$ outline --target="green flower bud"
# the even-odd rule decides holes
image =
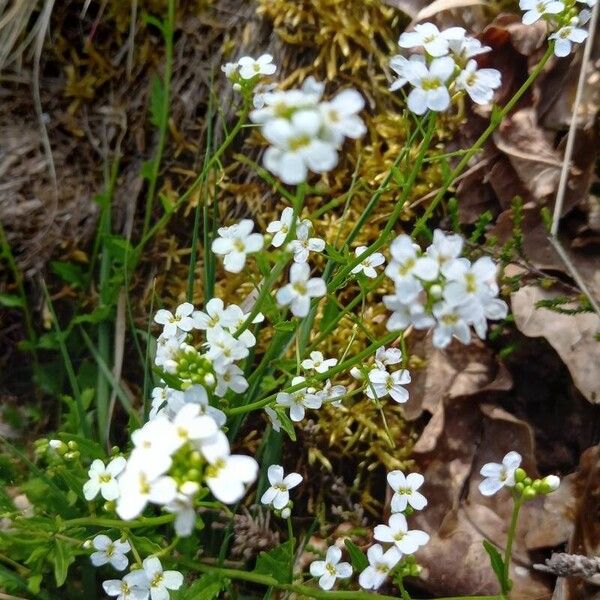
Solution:
[[[528,486],[523,490],[522,497],[526,500],[530,500],[534,499],[537,495],[537,494],[536,490],[532,487]]]
[[[522,482],[527,476],[525,470],[519,467],[515,471],[514,477],[516,482]]]

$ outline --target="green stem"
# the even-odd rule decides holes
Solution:
[[[295,560],[295,539],[292,522],[291,516],[287,518],[287,522],[288,538],[290,542],[290,564],[289,568],[290,572],[290,581],[293,581]]]
[[[401,332],[390,332],[382,338],[351,358],[335,366],[323,373],[318,373],[309,380],[285,388],[279,391],[291,393],[311,385],[312,382],[325,380],[332,377],[338,373],[347,370],[371,355],[380,347],[390,343],[399,336]],[[255,402],[241,406],[232,408],[227,411],[228,416],[242,414],[260,409],[269,404],[276,399],[278,392],[277,392]]]
[[[62,524],[66,527],[73,527],[82,526],[108,528],[129,529],[151,527],[169,523],[174,521],[176,515],[172,514],[166,514],[154,517],[150,517],[128,521],[124,521],[117,519],[113,519],[89,517],[76,518],[64,521]]]
[[[191,560],[177,557],[174,562],[190,569],[205,573],[215,573],[227,578],[254,583],[268,587],[272,587],[281,590],[291,592],[319,600],[398,600],[398,597],[363,591],[325,591],[302,584],[282,584],[272,577],[251,571],[245,571],[228,568],[218,568]],[[493,595],[484,595],[482,596],[459,596],[440,598],[436,600],[501,600],[501,596]]]
[[[520,497],[514,499],[514,504],[507,538],[507,542],[504,557],[504,579],[506,584],[508,585],[510,581],[509,576],[509,570],[512,553],[512,548],[517,526],[520,509],[523,503],[523,499],[521,495]]]
[[[160,119],[158,125],[158,141],[155,155],[152,160],[151,170],[145,209],[142,237],[146,236],[150,223],[160,167],[166,142],[170,101],[170,93],[173,59],[173,38],[175,19],[175,0],[168,0],[168,10],[167,19],[162,28],[163,37],[165,42],[165,63],[163,81],[163,88],[162,105],[160,108]]]
[[[491,117],[489,125],[471,147],[464,155],[455,168],[447,176],[442,187],[438,191],[436,195],[422,216],[416,223],[413,229],[413,235],[423,230],[426,223],[439,203],[441,202],[449,188],[455,180],[500,124],[503,119],[513,108],[537,78],[550,58],[553,54],[554,44],[550,43],[546,52],[541,60],[515,94],[502,109],[493,111]]]

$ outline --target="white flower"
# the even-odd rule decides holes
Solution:
[[[548,38],[555,40],[554,54],[558,57],[563,57],[567,56],[572,52],[572,43],[582,43],[587,38],[588,34],[586,30],[570,25],[568,25],[561,28],[557,31],[551,34]]]
[[[364,107],[364,100],[361,94],[354,89],[348,89],[337,94],[331,101],[320,103],[319,108],[322,117],[323,137],[335,145],[340,146],[343,142],[345,137],[353,139],[357,139],[363,136],[366,131],[366,126],[358,114]]]
[[[108,536],[101,534],[94,537],[92,543],[93,547],[96,551],[90,557],[92,564],[97,567],[110,563],[113,568],[120,571],[124,570],[127,566],[129,562],[126,553],[130,551],[131,547],[128,541],[123,542],[119,540],[112,541]]]
[[[138,454],[134,453],[130,458],[127,467],[119,478],[120,493],[117,503],[116,512],[122,520],[131,520],[142,513],[148,502],[160,505],[165,505],[172,501],[176,494],[176,482],[170,477],[163,475],[171,465],[171,460],[169,456],[165,456],[159,453],[145,454]]]
[[[176,518],[174,524],[174,528],[177,535],[181,537],[187,537],[192,534],[196,520],[196,513],[194,507],[194,497],[197,493],[199,489],[199,485],[195,482],[187,481],[181,487],[174,499],[164,507],[167,511],[176,514]]]
[[[280,432],[282,425],[281,421],[278,414],[274,409],[267,405],[264,409],[268,417],[272,427],[275,432]]]
[[[374,538],[379,541],[394,544],[397,549],[403,554],[412,554],[421,546],[426,544],[429,540],[429,535],[425,532],[421,530],[408,530],[406,517],[400,513],[395,513],[390,516],[388,525],[377,525],[374,529]]]
[[[233,324],[232,306],[225,308],[223,300],[216,298],[212,298],[205,304],[205,312],[197,310],[192,313],[192,317],[194,322],[194,327],[199,330],[207,330],[218,327],[227,328]]]
[[[375,267],[382,265],[385,261],[383,254],[376,252],[368,256],[352,269],[352,274],[357,274],[361,272],[368,278],[375,278],[377,274]],[[355,251],[355,256],[358,257],[368,248],[365,246],[359,246]]]
[[[294,254],[294,261],[297,263],[304,263],[308,261],[310,251],[320,253],[325,249],[325,242],[323,239],[315,237],[309,239],[309,227],[304,224],[297,226],[296,239],[291,241],[288,247]]]
[[[131,439],[135,447],[134,453],[145,454],[149,455],[156,454],[169,457],[180,445],[176,437],[173,425],[166,417],[160,416],[144,424],[141,428],[134,431],[131,435]]]
[[[158,310],[154,318],[155,322],[164,326],[163,330],[163,334],[168,337],[175,336],[179,330],[183,332],[188,332],[192,330],[194,325],[193,319],[190,316],[193,310],[193,304],[186,302],[178,306],[174,315],[169,311],[165,309]]]
[[[470,300],[480,301],[491,296],[497,295],[498,289],[496,282],[497,266],[490,257],[481,257],[472,264],[465,259],[454,261],[448,268],[445,274],[448,280],[443,293],[444,299],[451,305],[457,305]]]
[[[346,579],[352,575],[352,566],[347,562],[340,562],[342,554],[341,549],[336,546],[331,546],[327,549],[325,561],[313,561],[310,565],[310,572],[313,577],[319,577],[319,586],[324,590],[330,590],[334,585],[337,578]]]
[[[560,484],[560,479],[558,476],[554,475],[547,475],[543,480],[543,481],[550,493],[557,490],[559,488]]]
[[[302,368],[306,370],[314,370],[319,373],[324,373],[337,364],[338,360],[333,358],[325,359],[322,353],[318,351],[312,351],[310,354],[310,358],[303,360],[301,364]]]
[[[171,409],[174,415],[178,412],[185,403],[192,403],[197,404],[200,408],[200,414],[205,414],[210,416],[216,423],[219,428],[224,427],[226,420],[226,416],[224,412],[217,408],[209,405],[208,396],[204,387],[198,384],[193,384],[183,392],[177,402],[173,402]]]
[[[186,403],[178,412],[173,421],[173,431],[178,447],[190,440],[206,440],[213,437],[217,432],[218,428],[217,424],[213,418],[206,414],[202,414],[200,405],[192,403]]]
[[[456,61],[462,64],[467,60],[475,56],[491,51],[491,47],[487,46],[483,46],[479,40],[475,38],[465,36],[461,39],[453,39],[449,40],[449,49],[452,53]]]
[[[261,109],[265,106],[266,102],[265,98],[267,94],[271,93],[275,91],[277,87],[277,85],[273,83],[268,84],[258,84],[254,89],[253,101],[253,105],[255,109]]]
[[[456,64],[451,57],[445,56],[433,60],[428,68],[425,64],[418,61],[409,61],[404,70],[405,76],[414,87],[409,94],[407,103],[410,110],[417,115],[423,115],[427,110],[438,111],[444,111],[450,106],[450,95],[446,83],[455,70]]]
[[[457,234],[445,234],[441,229],[435,229],[433,235],[433,239],[431,244],[426,250],[426,255],[435,260],[438,264],[440,272],[445,275],[447,269],[460,255],[462,251],[464,240],[462,236]]]
[[[421,283],[414,278],[417,277],[426,281],[433,281],[438,275],[438,263],[428,256],[418,256],[419,248],[413,242],[409,236],[402,234],[395,239],[390,246],[390,252],[393,260],[386,266],[385,273],[395,282],[397,295],[403,295],[403,302],[410,303],[422,289]]]
[[[209,349],[206,354],[207,358],[211,359],[217,368],[220,370],[225,366],[235,361],[240,360],[248,356],[249,352],[245,344],[235,337],[229,332],[219,328],[207,330],[206,338]]]
[[[228,62],[220,66],[221,70],[225,75],[228,79],[232,79],[233,77],[238,71],[239,66],[237,62]]]
[[[392,512],[403,512],[409,505],[416,510],[422,510],[427,504],[427,499],[418,491],[424,482],[423,476],[418,473],[410,473],[405,476],[400,470],[393,470],[387,476],[388,483],[394,492],[391,503],[391,508]]]
[[[93,500],[100,491],[103,498],[109,501],[117,499],[119,494],[119,487],[116,478],[123,470],[126,464],[125,458],[121,457],[116,457],[108,463],[106,467],[101,459],[95,459],[92,463],[88,472],[89,480],[84,484],[83,489],[85,499],[89,501]]]
[[[434,304],[433,313],[437,320],[433,333],[432,341],[434,346],[438,348],[444,348],[448,346],[452,340],[453,335],[464,344],[469,344],[471,337],[471,333],[469,327],[469,320],[477,311],[477,303],[469,302],[454,306],[445,301]]]
[[[340,385],[332,385],[331,381],[327,380],[324,387],[319,391],[317,393],[323,404],[328,402],[335,407],[340,407],[343,396],[345,396],[347,392],[346,386]]]
[[[322,400],[318,395],[310,393],[305,387],[301,389],[290,393],[284,392],[277,393],[276,402],[282,406],[289,407],[290,413],[290,419],[296,423],[304,419],[306,408],[315,409],[319,409],[322,404]],[[291,384],[294,386],[304,381],[304,377],[294,377]]]
[[[216,370],[217,384],[215,390],[215,395],[219,397],[223,397],[229,389],[230,389],[237,393],[242,393],[248,389],[248,383],[243,374],[243,372],[237,365],[229,364],[224,366],[221,370]]]
[[[273,75],[276,71],[276,66],[272,64],[273,58],[270,54],[263,54],[257,59],[247,56],[242,57],[238,60],[239,74],[242,79],[248,80],[253,78],[258,75]]]
[[[386,366],[400,363],[402,359],[402,353],[400,349],[394,348],[387,348],[383,347],[378,348],[375,355],[375,363],[378,369],[382,370],[386,370]]]
[[[268,469],[267,473],[270,486],[264,493],[261,498],[261,503],[267,505],[271,505],[276,509],[280,510],[289,504],[289,490],[295,487],[301,483],[303,479],[300,474],[293,472],[284,477],[284,470],[282,466],[278,465],[271,465]]]
[[[515,484],[515,471],[520,466],[522,459],[521,455],[515,451],[510,451],[503,457],[502,464],[494,463],[485,463],[479,473],[485,478],[479,485],[479,490],[482,495],[487,496],[495,495],[502,487],[513,487]]]
[[[179,571],[171,570],[164,571],[160,561],[157,557],[148,557],[143,562],[143,569],[149,584],[150,596],[151,600],[169,600],[169,590],[177,590],[183,585],[183,576]]]
[[[396,546],[392,546],[384,553],[381,544],[375,544],[368,549],[367,554],[369,562],[369,566],[362,571],[359,576],[359,583],[362,588],[376,590],[383,584],[389,573],[397,564],[400,560],[402,555]]]
[[[328,172],[336,166],[338,161],[338,155],[335,146],[329,142],[318,138],[319,131],[322,125],[322,120],[320,114],[313,110],[300,110],[292,115],[290,119],[278,118],[268,121],[264,126],[262,131],[264,136],[272,145],[265,152],[263,161],[266,168],[277,176],[286,184],[297,184],[306,180],[309,169],[317,173]]]
[[[434,24],[428,22],[415,25],[414,31],[402,33],[399,39],[399,47],[406,48],[423,47],[430,56],[439,57],[446,55],[449,49],[449,40],[462,40],[466,34],[464,28],[455,27],[440,32]]]
[[[409,293],[410,301],[407,302],[400,298],[398,294],[383,296],[383,304],[392,312],[386,324],[386,328],[390,331],[404,330],[411,324],[417,329],[427,329],[435,324],[435,320],[425,311],[425,307]]]
[[[471,59],[457,77],[456,82],[457,88],[465,90],[474,102],[481,105],[491,104],[495,90],[501,86],[501,75],[498,70],[489,68],[479,69],[475,60]]]
[[[224,256],[224,267],[226,271],[234,273],[241,272],[245,264],[247,254],[257,252],[261,250],[263,246],[263,236],[258,233],[251,233],[254,227],[253,221],[249,219],[243,219],[240,222],[229,227],[223,227],[218,229],[219,237],[215,238],[212,243],[212,251],[216,254]]]
[[[252,484],[256,479],[258,472],[258,464],[252,457],[241,455],[231,455],[227,438],[222,432],[218,432],[212,442],[202,443],[201,450],[209,464],[205,472],[205,481],[211,492],[218,500],[227,504],[233,504],[239,501],[245,493],[247,484]]]
[[[527,25],[533,24],[545,15],[557,14],[562,12],[565,10],[565,6],[562,1],[550,0],[520,0],[519,5],[521,9],[525,12],[522,18],[522,22]]]
[[[395,55],[390,60],[390,67],[395,71],[398,76],[392,83],[390,86],[390,91],[395,91],[403,87],[408,81],[406,74],[406,69],[410,62],[416,61],[422,63],[426,62],[422,55],[414,54],[407,58],[401,55]]]
[[[282,118],[287,118],[297,110],[316,109],[324,88],[308,84],[308,79],[303,86],[302,90],[292,89],[294,90],[278,91],[263,94],[264,107],[250,112],[250,119],[255,123],[264,124],[273,119]]]
[[[300,317],[304,317],[308,315],[310,308],[310,304],[311,298],[321,297],[325,295],[326,291],[326,286],[323,278],[310,278],[310,267],[305,263],[294,263],[290,269],[290,283],[277,291],[276,297],[279,304],[284,306],[290,305],[293,315]]]
[[[131,572],[121,580],[107,580],[102,583],[103,588],[106,594],[110,596],[116,596],[116,600],[147,600],[149,592],[149,584],[143,570],[139,569]]]
[[[404,403],[408,401],[409,396],[408,392],[403,386],[411,381],[409,371],[402,369],[389,374],[386,370],[382,370],[375,368],[370,371],[368,375],[369,382],[366,387],[365,393],[370,399],[379,398],[383,398],[389,394],[393,400],[399,403]]]
[[[280,247],[284,242],[292,226],[293,220],[293,209],[290,207],[286,207],[282,212],[280,220],[275,220],[269,223],[266,230],[269,233],[274,234],[270,243],[275,247]],[[300,223],[299,219],[296,219],[296,227]]]
[[[232,303],[228,308],[231,323],[228,327],[229,333],[236,334],[237,330],[241,328],[247,320],[250,314],[251,313],[244,313],[240,307]],[[245,348],[252,348],[256,343],[256,339],[253,333],[247,327],[238,337],[239,341],[247,347]],[[252,320],[251,323],[254,324],[260,323],[264,321],[264,314],[259,312]]]

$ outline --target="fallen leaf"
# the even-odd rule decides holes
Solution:
[[[583,313],[575,315],[565,315],[543,308],[536,308],[536,304],[539,300],[552,298],[553,294],[534,286],[526,286],[511,295],[512,310],[517,328],[527,337],[544,337],[556,351],[569,370],[575,384],[588,401],[600,404],[600,380],[598,376],[598,366],[600,362],[600,342],[595,338],[600,331],[600,317],[593,313]]]

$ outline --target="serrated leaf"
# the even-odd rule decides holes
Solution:
[[[356,545],[350,540],[346,539],[344,543],[348,552],[350,557],[351,563],[357,573],[361,572],[369,565],[369,561],[367,557],[363,551]]]
[[[491,567],[496,575],[502,591],[504,593],[508,592],[510,588],[510,584],[506,578],[504,561],[501,555],[494,545],[486,540],[483,540],[483,546],[490,558]]]
[[[290,583],[291,541],[288,541],[274,548],[268,552],[261,552],[257,558],[256,565],[254,572],[261,574],[270,576],[274,578],[280,583]]]

